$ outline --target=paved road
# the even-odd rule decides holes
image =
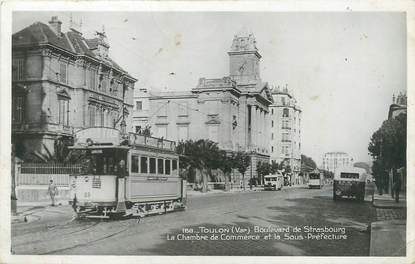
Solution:
[[[16,223],[12,225],[12,249],[15,254],[54,254],[65,255],[78,254],[145,255],[244,255],[285,256],[289,255],[318,256],[368,256],[370,235],[366,230],[369,223],[375,220],[375,211],[369,202],[362,203],[351,200],[333,201],[331,185],[320,190],[316,189],[311,190],[303,188],[285,189],[281,191],[270,191],[239,193],[225,193],[190,197],[186,211],[143,218],[139,224],[133,219],[118,221],[71,221],[72,213],[69,206],[53,207],[33,210],[29,223]],[[331,228],[324,230],[311,228]]]

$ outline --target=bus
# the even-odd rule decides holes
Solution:
[[[338,167],[335,172],[333,186],[333,199],[336,200],[344,196],[349,197],[353,197],[360,201],[364,201],[365,191],[366,174],[366,170],[361,168],[353,167]]]
[[[313,188],[319,188],[319,189],[323,187],[324,185],[324,174],[317,169],[316,169],[309,173],[309,178],[308,185],[310,189]]]
[[[276,174],[268,175],[264,176],[264,190],[281,190],[284,184],[284,178],[282,174],[278,172]]]

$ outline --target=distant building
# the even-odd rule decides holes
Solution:
[[[348,154],[344,152],[329,152],[325,154],[323,158],[323,169],[334,173],[337,167],[340,167],[353,166],[354,162],[353,158]]]
[[[55,15],[48,24],[37,22],[12,35],[12,142],[16,147],[16,154],[20,156],[33,152],[44,153],[54,150],[54,143],[57,138],[71,139],[74,131],[88,127],[100,126],[120,128],[121,121],[124,116],[127,125],[131,126],[131,114],[133,107],[133,94],[134,84],[137,80],[131,76],[108,56],[110,46],[107,42],[105,32],[97,32],[96,38],[88,39],[83,37],[81,32],[73,28],[68,32],[62,32],[61,27],[62,22]],[[132,130],[132,126],[126,129]]]
[[[147,117],[140,116],[138,109],[134,115],[135,126],[142,126],[147,118],[155,136],[177,141],[191,139],[209,139],[218,143],[219,147],[227,151],[245,151],[250,153],[252,165],[246,173],[246,180],[257,175],[256,166],[258,162],[269,162],[269,106],[273,100],[267,83],[261,81],[259,71],[259,63],[261,56],[257,49],[255,39],[252,33],[241,32],[234,37],[231,49],[228,53],[230,65],[229,76],[215,79],[200,78],[198,84],[192,90],[173,92],[152,92],[148,98],[149,104]],[[137,94],[135,100],[139,106],[145,107],[146,96]]]
[[[140,89],[135,91],[134,96],[134,104],[133,108],[132,121],[133,129],[135,133],[140,133],[148,124],[149,126],[149,118],[150,104],[149,99],[151,95],[151,93],[146,88],[142,88]]]
[[[269,147],[271,161],[274,161],[278,163],[284,162],[291,167],[293,174],[292,181],[295,182],[301,169],[301,110],[292,94],[289,92],[287,87],[281,88],[279,86],[271,91],[274,103],[269,106],[271,121],[270,127],[271,129],[270,141],[271,143]]]

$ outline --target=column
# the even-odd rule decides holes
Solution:
[[[260,119],[260,130],[259,128],[260,132],[259,134],[260,138],[260,142],[259,146],[261,150],[262,153],[264,138],[264,135],[265,137],[264,132],[265,132],[263,128],[264,123],[263,120],[264,114],[262,108],[259,109]]]
[[[253,105],[250,106],[251,118],[251,136],[250,143],[251,147],[253,147],[255,143],[254,144],[255,136],[255,106]]]
[[[259,115],[259,111],[258,107],[255,107],[255,133],[256,131],[255,136],[255,148],[257,149],[259,145],[259,120],[260,122]]]

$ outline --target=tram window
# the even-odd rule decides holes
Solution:
[[[177,160],[172,160],[172,172],[175,173],[176,173],[177,169]]]
[[[154,158],[150,158],[150,173],[155,174],[156,172],[156,159]]]
[[[166,159],[165,162],[165,173],[166,175],[170,175],[170,168],[171,170],[170,164],[171,164],[170,160]]]
[[[112,174],[113,173],[115,172],[114,165],[114,161],[113,157],[109,157],[108,160],[108,173]]]
[[[109,167],[107,165],[108,159],[107,157],[103,157],[102,162],[103,167],[102,168],[102,172],[103,174],[107,174],[108,172],[107,168]]]
[[[141,173],[147,173],[148,158],[146,157],[141,157],[140,160]]]
[[[158,174],[163,174],[164,172],[164,164],[163,159],[159,159],[157,160]]]
[[[131,172],[133,172],[138,173],[139,171],[139,160],[138,156],[132,156],[131,159]]]

